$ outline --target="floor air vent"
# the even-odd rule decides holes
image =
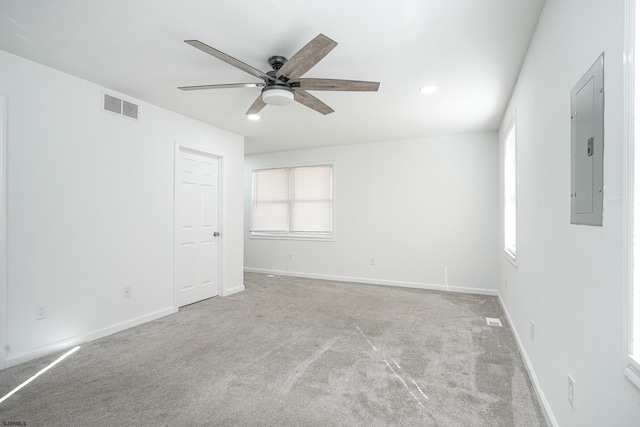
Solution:
[[[139,109],[138,105],[129,102],[108,94],[103,94],[103,101],[102,105],[104,110],[121,115],[134,119],[138,120],[138,115]]]
[[[497,318],[493,318],[487,317],[486,318],[487,325],[491,326],[500,327],[502,326],[501,320]]]

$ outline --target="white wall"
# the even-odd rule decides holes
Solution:
[[[0,95],[6,95],[7,105],[8,223],[7,290],[7,367],[86,339],[103,335],[174,312],[173,253],[174,144],[176,139],[205,147],[222,156],[224,193],[222,217],[223,294],[243,289],[242,244],[243,138],[140,101],[140,120],[136,121],[100,111],[102,87],[0,51]],[[34,319],[37,304],[47,304],[48,318],[41,320]],[[122,287],[132,285],[132,297],[124,300]]]
[[[245,156],[245,269],[251,271],[418,287],[495,293],[497,280],[498,191],[497,133],[486,133],[403,141],[393,141]],[[306,164],[319,162],[335,162],[335,242],[323,242],[250,239],[248,230],[252,169],[274,166]],[[370,258],[375,258],[376,266],[370,265]]]
[[[561,426],[640,426],[640,391],[630,384],[622,373],[625,338],[622,333],[625,312],[622,270],[622,211],[623,69],[623,0],[548,0],[544,10],[501,129],[503,133],[514,111],[517,110],[517,259],[517,270],[500,254],[500,292],[554,423]],[[604,227],[570,225],[570,90],[603,51],[605,54],[605,106]],[[576,411],[572,410],[567,401],[567,374],[576,379]],[[536,323],[535,343],[530,338],[530,319]]]

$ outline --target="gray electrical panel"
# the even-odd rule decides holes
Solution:
[[[604,145],[604,52],[588,71],[571,90],[571,224],[602,226],[603,212],[603,167]]]

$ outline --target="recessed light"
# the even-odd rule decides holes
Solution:
[[[258,121],[260,120],[260,116],[257,114],[251,114],[247,116],[248,119],[252,121]]]
[[[430,94],[435,93],[438,89],[438,87],[434,85],[427,85],[429,86],[425,86],[420,89],[420,92],[424,94]]]

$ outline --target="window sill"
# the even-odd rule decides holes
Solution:
[[[629,364],[625,370],[623,371],[629,381],[636,387],[639,392],[640,390],[640,370],[633,364]]]
[[[249,239],[266,240],[292,240],[307,241],[330,242],[335,242],[334,236],[329,236],[325,237],[305,235],[276,235],[266,234],[252,235],[250,233]]]
[[[505,258],[513,265],[513,267],[517,269],[516,256],[509,251],[505,250],[504,253]]]

